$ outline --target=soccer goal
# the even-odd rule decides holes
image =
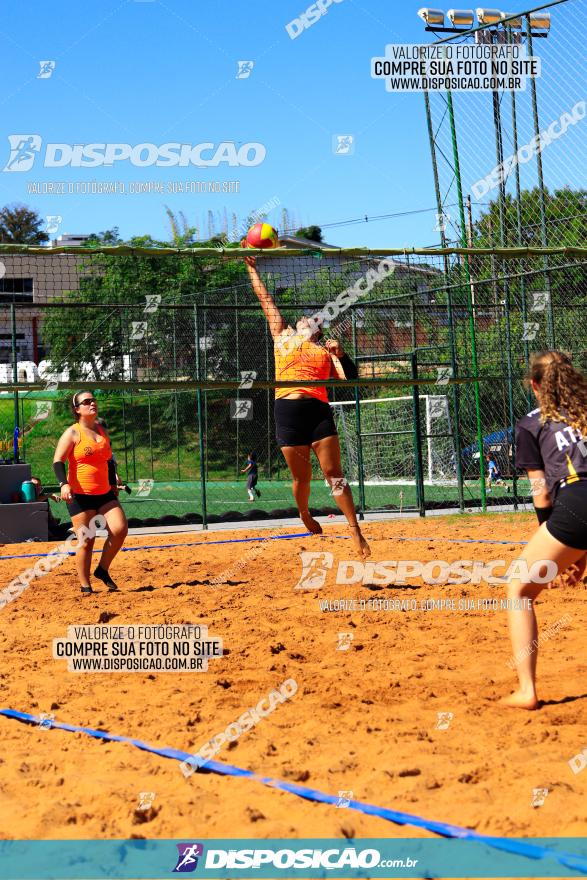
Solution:
[[[392,484],[415,484],[416,479],[414,423],[414,405],[412,396],[365,399],[358,401],[358,419],[356,401],[332,402],[339,435],[345,471],[352,482],[358,482],[360,454],[362,458],[365,485]],[[456,455],[447,395],[419,395],[423,474],[425,483],[431,485],[456,485]]]

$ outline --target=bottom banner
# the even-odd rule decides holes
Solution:
[[[15,880],[97,880],[104,878],[165,878],[177,873],[190,874],[202,878],[368,878],[503,878],[575,877],[587,875],[587,838],[492,838],[479,839],[395,839],[379,838],[357,839],[226,839],[202,840],[0,841],[0,877]]]

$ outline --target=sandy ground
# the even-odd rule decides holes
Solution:
[[[173,542],[203,541],[208,545],[121,553],[112,569],[122,592],[80,597],[71,560],[38,581],[0,612],[0,705],[29,713],[52,712],[59,721],[139,738],[152,744],[194,751],[287,678],[296,680],[299,692],[215,759],[329,792],[352,791],[355,799],[475,829],[486,834],[513,836],[584,836],[587,773],[574,775],[567,762],[584,747],[587,713],[585,634],[587,598],[584,587],[544,592],[537,610],[542,628],[569,614],[572,620],[541,648],[539,679],[544,706],[533,714],[497,708],[496,699],[513,688],[514,675],[506,665],[510,652],[505,612],[463,611],[452,612],[322,611],[319,601],[341,599],[479,598],[504,595],[502,587],[411,584],[407,587],[335,584],[336,563],[354,556],[344,529],[325,524],[325,537],[249,544],[210,544],[231,534],[173,535]],[[341,808],[313,803],[255,782],[200,772],[185,780],[176,763],[123,744],[103,743],[83,735],[39,728],[0,717],[3,747],[0,762],[0,837],[45,839],[82,838],[390,837],[423,836],[427,833]],[[52,659],[52,638],[65,635],[66,626],[96,624],[102,620],[115,624],[204,623],[224,642],[225,656],[211,662],[207,673],[69,673],[65,661]],[[368,524],[365,529],[376,560],[513,560],[518,546],[450,543],[447,539],[525,540],[534,528],[533,516],[504,514]],[[321,589],[297,590],[301,550],[333,553],[334,563]],[[2,583],[6,584],[33,560],[3,560]],[[1,554],[40,552],[56,545],[4,545]],[[170,544],[169,535],[128,539],[127,546]],[[139,792],[155,792],[152,808],[138,811]],[[534,788],[550,790],[542,807],[531,806]],[[338,650],[338,632],[353,632],[350,650]],[[454,713],[448,729],[437,729],[438,712]],[[226,585],[214,586],[210,581],[235,566]],[[427,538],[418,542],[400,542],[399,537]]]

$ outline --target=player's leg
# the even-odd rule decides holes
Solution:
[[[118,500],[114,499],[108,502],[99,509],[100,515],[104,517],[106,521],[107,537],[103,547],[99,563],[93,574],[105,583],[111,592],[117,591],[117,587],[109,574],[110,565],[121,548],[128,533],[128,526],[125,514]]]
[[[247,478],[247,487],[248,499],[250,502],[254,501],[254,497],[253,486],[254,485],[253,480],[254,478],[249,474]]]
[[[342,472],[339,438],[336,434],[316,441],[312,445],[323,473],[331,488],[332,494],[338,507],[345,516],[351,528],[355,546],[361,556],[366,557],[370,555],[370,550],[368,544],[362,534],[357,519],[355,507],[351,490]]]
[[[308,530],[315,534],[321,533],[322,529],[319,523],[309,513],[309,502],[312,472],[309,446],[283,446],[281,449],[292,476],[292,490],[300,516]]]
[[[569,547],[554,538],[544,523],[530,540],[520,558],[523,576],[509,581],[507,594],[512,606],[515,600],[531,599],[530,607],[526,607],[526,603],[518,602],[522,607],[510,607],[508,611],[508,617],[513,656],[519,680],[519,689],[501,701],[504,705],[516,708],[535,709],[539,705],[536,690],[536,670],[538,650],[538,630],[533,601],[547,585],[533,582],[531,577],[542,577],[546,572],[546,567],[538,564],[549,561],[555,564],[559,573],[563,573],[569,566],[581,559],[585,551]]]
[[[88,537],[88,529],[93,518],[96,514],[95,510],[81,511],[75,514],[71,514],[72,525],[78,539],[76,547],[75,563],[82,593],[91,593],[92,591],[90,580],[92,553],[94,545],[95,537]]]

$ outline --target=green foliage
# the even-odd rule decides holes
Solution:
[[[42,230],[43,221],[35,211],[22,204],[13,204],[0,208],[0,242],[31,245],[41,245],[49,240],[49,235]]]
[[[323,241],[322,232],[321,228],[316,225],[311,225],[311,226],[299,228],[295,233],[295,237],[303,238],[320,243]]]

